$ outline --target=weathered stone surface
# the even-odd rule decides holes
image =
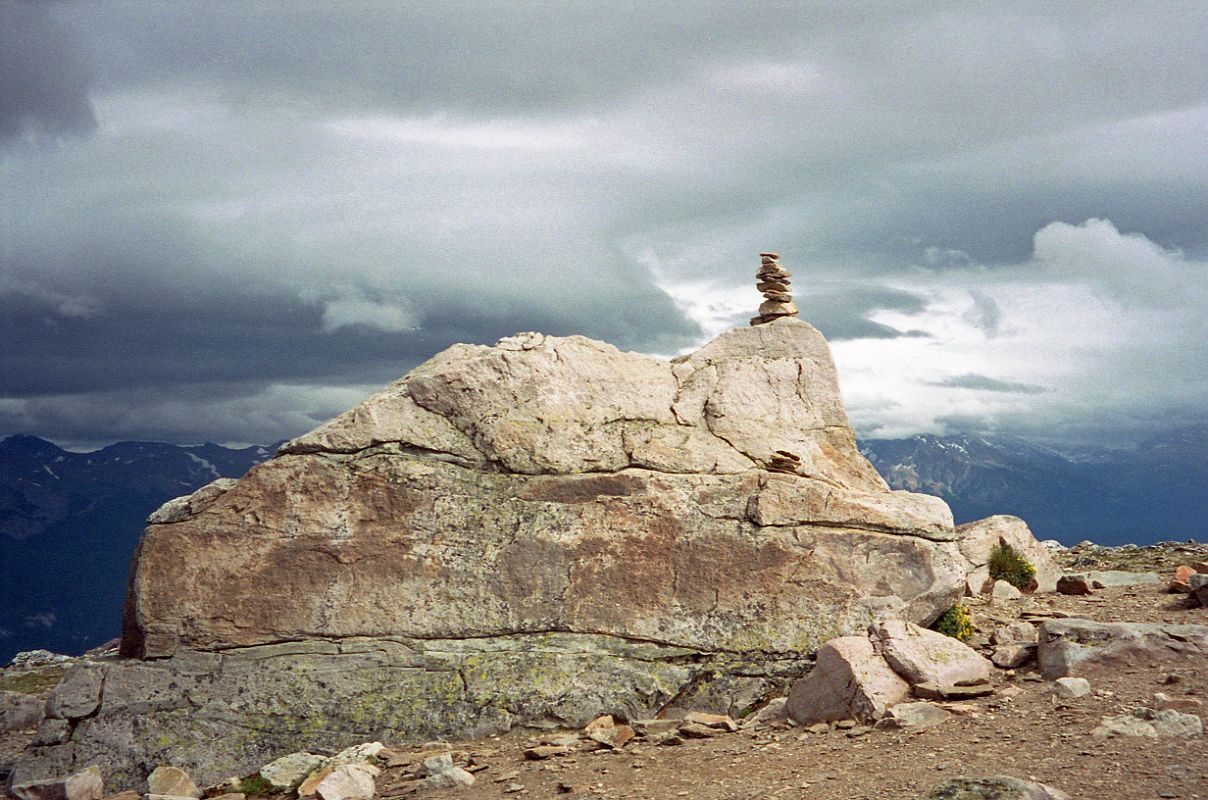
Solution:
[[[942,723],[951,717],[950,712],[932,703],[926,702],[907,702],[898,704],[889,708],[885,716],[875,724],[877,728],[897,728],[919,730],[936,726]]]
[[[102,704],[88,691],[54,700],[74,722],[70,742],[29,753],[18,768],[27,776],[48,773],[67,763],[101,762],[120,787],[138,785],[149,766],[170,760],[204,781],[250,772],[290,750],[338,748],[379,735],[402,741],[487,734],[521,724],[581,726],[603,709],[632,720],[672,711],[741,712],[805,672],[808,652],[887,614],[926,624],[954,603],[966,573],[946,504],[935,498],[890,491],[855,447],[827,343],[807,322],[787,319],[723,334],[695,353],[667,362],[582,338],[519,334],[490,347],[455,345],[339,418],[289,443],[238,482],[211,485],[155,517],[138,548],[127,599],[121,661],[88,661],[84,667],[105,680]],[[779,450],[800,456],[794,475],[770,473],[764,468]]]
[[[1023,644],[1035,644],[1038,640],[1037,627],[1028,622],[1022,621],[1000,627],[991,633],[990,643],[994,645]]]
[[[1053,695],[1061,699],[1076,699],[1090,694],[1091,690],[1091,686],[1085,678],[1073,677],[1063,677],[1058,679],[1053,683],[1052,690]]]
[[[927,796],[927,800],[1070,800],[1070,795],[1048,786],[1007,776],[996,776],[983,778],[959,777],[944,782],[935,787]]]
[[[284,791],[291,791],[298,787],[307,776],[326,761],[325,757],[305,752],[298,752],[281,757],[262,767],[259,771],[259,775],[276,789]]]
[[[1162,585],[1162,578],[1155,573],[1150,572],[1142,573],[1119,570],[1106,570],[1071,573],[1068,577],[1080,577],[1084,579],[1095,589],[1141,585]]]
[[[882,718],[889,706],[909,698],[910,685],[886,663],[866,635],[836,638],[817,650],[817,661],[813,670],[793,686],[786,707],[789,717],[801,725],[844,719],[854,719],[869,722]]]
[[[175,766],[161,765],[152,771],[147,780],[147,794],[181,797],[201,798],[202,793],[189,775],[183,770]]]
[[[1168,625],[1133,623],[1107,623],[1071,618],[1045,621],[1040,625],[1038,659],[1043,676],[1050,680],[1069,675],[1077,675],[1091,665],[1126,665],[1140,659],[1154,660],[1167,658],[1200,657],[1208,656],[1208,625]]]
[[[873,625],[870,630],[879,647],[880,652],[892,668],[912,685],[929,682],[944,686],[970,685],[989,682],[991,663],[971,648],[956,639],[902,620],[886,620]]]
[[[1004,580],[996,580],[992,585],[991,593],[993,600],[998,602],[1017,600],[1021,598],[1023,594],[1018,588]]]
[[[985,575],[980,586],[971,587],[973,595],[983,591],[985,581],[989,578],[988,565],[992,551],[1001,544],[1010,545],[1035,569],[1033,592],[1054,592],[1062,572],[1051,556],[1049,550],[1036,540],[1024,521],[1016,517],[1005,515],[998,515],[959,526],[956,530],[961,552],[967,561],[967,571],[971,574]]]
[[[100,702],[101,682],[101,671],[88,664],[79,664],[74,667],[64,676],[47,703],[47,715],[52,718],[61,719],[75,719],[87,716],[95,712]]]
[[[940,684],[933,682],[924,682],[913,686],[912,691],[916,697],[928,700],[966,700],[990,695],[994,693],[993,685],[987,683],[964,686],[955,686]]]
[[[1028,663],[1036,658],[1038,646],[1035,642],[1029,643],[1008,644],[995,647],[991,657],[992,664],[1002,669],[1015,669]]]
[[[368,764],[354,763],[344,763],[336,766],[316,787],[316,796],[322,800],[371,800],[375,792],[375,779],[379,769]]]
[[[1089,595],[1093,594],[1093,588],[1090,581],[1086,575],[1080,574],[1073,574],[1069,575],[1064,575],[1058,580],[1057,587],[1057,591],[1062,594],[1078,596],[1079,595]]]
[[[1200,736],[1203,732],[1203,721],[1196,715],[1182,713],[1172,709],[1157,711],[1145,707],[1134,709],[1131,713],[1117,716],[1105,717],[1091,733],[1095,738],[1105,738],[1121,736],[1155,738],[1165,736],[1188,738]]]
[[[101,800],[105,797],[104,782],[100,769],[95,766],[90,766],[64,778],[27,781],[13,779],[8,791],[19,800]]]
[[[45,708],[46,702],[43,698],[12,691],[0,691],[0,733],[37,728],[45,716]]]

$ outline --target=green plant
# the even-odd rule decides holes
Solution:
[[[238,790],[242,793],[249,796],[263,796],[272,794],[277,791],[270,782],[257,773],[242,779]]]
[[[958,603],[942,614],[932,625],[932,629],[963,642],[968,641],[974,632],[972,621],[968,610],[962,603]]]
[[[1030,590],[1036,570],[1034,566],[1025,560],[1021,554],[1008,544],[1001,543],[992,551],[989,562],[989,572],[992,580],[1003,580],[1021,590]]]

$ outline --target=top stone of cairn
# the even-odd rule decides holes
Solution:
[[[757,288],[763,295],[765,299],[759,308],[759,315],[749,320],[752,326],[768,323],[778,318],[798,315],[798,309],[792,301],[790,278],[792,274],[780,266],[778,261],[779,257],[777,253],[761,253],[761,266],[757,273]]]

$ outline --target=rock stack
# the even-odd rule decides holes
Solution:
[[[764,296],[765,300],[759,307],[759,315],[749,320],[752,326],[767,323],[781,317],[795,317],[798,313],[797,307],[793,304],[790,289],[790,273],[781,267],[778,262],[778,253],[761,253],[761,266],[757,274],[757,288]]]
[[[789,451],[781,450],[777,450],[772,455],[768,461],[767,466],[768,471],[790,474],[797,474],[802,462],[801,457]]]

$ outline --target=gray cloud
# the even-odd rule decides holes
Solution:
[[[88,95],[92,78],[76,54],[68,32],[55,20],[50,4],[23,0],[0,0],[0,28],[3,32],[3,44],[0,48],[0,140],[23,136],[38,138],[90,133],[96,126],[96,119]]]
[[[977,374],[965,374],[946,378],[940,381],[929,382],[935,386],[970,389],[981,391],[1027,394],[1041,394],[1048,391],[1045,387],[1021,382],[999,380],[988,376]]]
[[[92,136],[6,150],[0,278],[0,433],[26,430],[53,438],[282,438],[343,407],[353,392],[371,389],[455,340],[486,341],[527,328],[604,337],[627,349],[674,353],[717,325],[747,323],[755,253],[774,246],[794,273],[801,312],[833,340],[845,381],[898,394],[900,408],[858,392],[862,425],[890,430],[961,417],[1023,431],[1029,419],[988,401],[1035,400],[1029,414],[1058,427],[1074,415],[1154,405],[1152,427],[1167,413],[1193,414],[1204,380],[1194,372],[1203,315],[1176,300],[1207,251],[1202,145],[1208,98],[1200,67],[1208,61],[1208,5],[1069,2],[1045,9],[875,2],[856,5],[541,3],[495,5],[360,3],[351,9],[254,1],[239,4],[11,3],[0,8],[29,32],[4,53],[0,135],[26,139],[92,131]],[[1185,341],[1096,328],[1094,340],[1019,343],[1039,324],[1014,297],[1043,293],[1065,280],[1088,287],[1076,300],[1178,308]],[[1121,366],[1112,380],[1070,382],[1042,395],[1020,389],[1051,384],[1042,370],[1063,358]],[[952,362],[907,386],[883,387],[904,353]],[[1021,380],[962,387],[948,381],[1000,373],[977,349],[1013,360],[1001,370]],[[955,410],[931,392],[965,390]],[[1162,373],[1131,381],[1126,366]],[[1164,401],[1143,387],[1168,386]]]

